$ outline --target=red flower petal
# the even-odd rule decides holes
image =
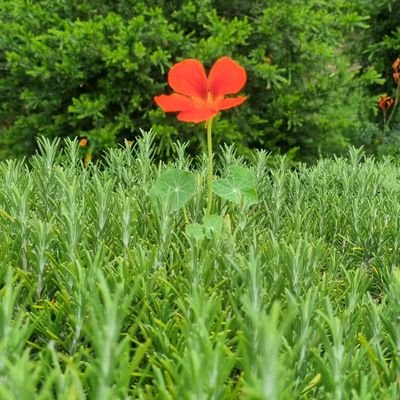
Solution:
[[[189,97],[178,94],[172,94],[170,95],[165,95],[155,96],[154,99],[157,104],[163,111],[168,112],[174,112],[186,110],[192,108],[193,104]]]
[[[233,107],[237,106],[243,103],[247,98],[248,97],[243,96],[237,96],[239,97],[231,98],[226,98],[222,100],[219,104],[219,110],[226,110]]]
[[[213,117],[217,114],[217,111],[213,109],[203,108],[198,108],[196,109],[192,109],[183,111],[178,114],[177,118],[179,121],[188,122],[192,122],[197,123],[205,121]]]
[[[214,97],[237,93],[242,89],[246,81],[246,73],[244,68],[228,57],[224,56],[217,60],[211,69],[208,79],[208,87]]]
[[[198,60],[192,59],[188,59],[174,65],[169,71],[168,78],[169,85],[178,93],[189,96],[199,97],[203,99],[207,99],[207,77],[203,65]]]

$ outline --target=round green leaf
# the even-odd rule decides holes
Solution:
[[[241,204],[243,203],[248,206],[258,203],[258,197],[256,189],[256,180],[252,171],[247,168],[239,166],[230,166],[228,170],[228,174],[227,178],[216,181],[213,186],[213,192],[222,198],[237,204]]]
[[[205,236],[204,229],[203,225],[196,223],[191,223],[193,224],[188,224],[186,227],[186,234],[190,237],[196,240],[200,240],[204,239]]]
[[[153,200],[168,204],[169,210],[171,212],[175,211],[183,207],[192,197],[195,191],[195,177],[193,173],[176,169],[169,169],[160,175],[160,176],[154,184],[150,191],[150,196]]]
[[[205,228],[206,232],[211,232],[217,236],[218,237],[221,233],[223,228],[224,222],[224,220],[222,216],[218,215],[205,215],[203,219],[203,224]]]

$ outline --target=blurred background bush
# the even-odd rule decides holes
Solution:
[[[36,136],[87,137],[95,152],[127,139],[134,142],[141,130],[155,129],[159,143],[160,156],[168,157],[174,140],[190,141],[190,150],[197,153],[206,140],[203,125],[179,124],[174,116],[164,114],[154,103],[152,96],[168,92],[166,74],[174,63],[185,58],[198,58],[209,68],[221,55],[229,55],[245,67],[248,74],[248,82],[244,91],[250,97],[243,106],[226,112],[215,123],[215,145],[233,142],[244,155],[253,148],[262,148],[274,152],[289,153],[297,159],[313,162],[318,156],[344,152],[349,144],[362,145],[370,152],[396,153],[398,148],[399,121],[394,120],[383,146],[375,144],[382,127],[382,119],[376,104],[378,96],[385,93],[393,95],[395,88],[391,74],[391,64],[400,53],[400,10],[393,0],[289,0],[257,0],[250,2],[238,0],[56,0],[0,0],[0,159],[29,155],[35,150]]]

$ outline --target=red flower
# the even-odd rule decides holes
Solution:
[[[162,95],[154,97],[155,102],[166,112],[178,112],[177,119],[181,121],[198,123],[213,118],[219,111],[228,109],[239,105],[245,101],[246,97],[242,96],[234,97],[226,97],[226,95],[234,94],[240,91],[246,83],[246,73],[244,68],[228,57],[225,56],[217,60],[211,69],[208,78],[202,64],[197,59],[188,59],[174,65],[170,70],[168,76],[168,83],[175,92],[170,95]]]
[[[390,96],[385,95],[380,98],[379,97],[378,104],[379,108],[384,112],[392,106],[394,101]]]

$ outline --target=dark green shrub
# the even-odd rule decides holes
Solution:
[[[31,147],[35,136],[39,134],[47,136],[87,136],[98,146],[112,145],[120,134],[127,135],[140,127],[146,128],[148,124],[144,119],[151,104],[153,90],[162,90],[162,85],[155,82],[170,65],[170,56],[165,49],[174,53],[182,40],[182,34],[174,32],[160,10],[135,6],[136,14],[122,15],[104,8],[104,16],[101,7],[95,16],[79,7],[66,10],[51,6],[51,2],[41,1],[33,11],[33,18],[20,3],[21,8],[10,9],[3,17],[10,21],[6,26],[6,34],[1,43],[4,49],[6,75],[1,81],[2,97],[6,99],[2,107],[2,143],[11,147],[12,151],[25,152],[24,146]],[[31,33],[34,23],[39,26],[38,32]]]
[[[3,28],[0,40],[0,98],[0,157],[28,154],[34,146],[36,136],[87,136],[95,150],[127,138],[133,141],[140,128],[147,129],[154,127],[158,135],[162,154],[167,156],[174,139],[191,140],[192,150],[197,151],[205,136],[202,126],[178,124],[174,117],[164,115],[154,104],[153,96],[166,91],[166,72],[173,63],[187,57],[196,57],[209,66],[221,55],[230,55],[248,70],[248,83],[244,91],[250,98],[240,109],[229,111],[215,123],[215,139],[218,144],[235,142],[241,152],[253,147],[263,147],[270,151],[297,149],[303,159],[313,158],[319,153],[341,152],[351,142],[363,142],[362,132],[368,113],[376,104],[364,88],[378,79],[373,70],[359,71],[354,67],[359,55],[354,53],[350,38],[365,28],[363,11],[340,0],[294,0],[287,7],[277,0],[259,0],[251,4],[238,1],[184,0],[167,2],[154,0],[59,2],[40,0],[28,6],[24,0],[0,0],[0,22]]]

